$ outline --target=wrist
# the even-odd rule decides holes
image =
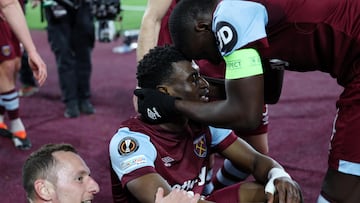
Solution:
[[[265,193],[269,193],[274,194],[275,190],[274,180],[278,178],[285,177],[291,179],[291,177],[284,169],[275,167],[268,172],[268,181],[265,187]]]

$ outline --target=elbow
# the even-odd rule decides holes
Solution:
[[[247,124],[247,130],[250,131],[256,130],[261,124],[262,118],[262,114],[259,115],[261,116],[253,116],[249,118],[248,117]]]
[[[243,117],[243,119],[237,119],[237,121],[235,125],[235,129],[233,130],[244,132],[256,130],[261,124],[262,122],[262,112],[259,113],[251,114]]]

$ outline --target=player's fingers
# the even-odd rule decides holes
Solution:
[[[159,187],[157,190],[156,195],[156,199],[155,203],[158,203],[162,201],[160,200],[162,200],[164,195],[164,191],[162,187]]]
[[[286,183],[284,182],[281,184],[277,184],[277,191],[279,198],[279,202],[282,203],[297,203],[301,202],[301,196],[300,192],[296,186],[296,185],[290,183]]]
[[[44,83],[47,77],[47,68],[45,63],[40,56],[36,51],[32,51],[34,52],[28,53],[28,62],[33,72],[34,76],[37,80],[40,86],[42,86]]]
[[[200,194],[196,193],[192,199],[190,203],[197,203],[198,202],[200,198]]]
[[[286,192],[286,202],[291,203],[300,203],[301,201],[301,195],[298,189],[297,191],[297,188],[293,187],[292,187],[290,188],[288,188]]]

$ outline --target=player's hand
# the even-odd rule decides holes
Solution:
[[[138,111],[141,115],[144,120],[145,121],[152,124],[158,124],[168,122],[170,122],[173,117],[178,113],[175,107],[175,102],[176,98],[161,92],[157,90],[146,88],[142,88],[134,90],[134,94],[138,97]]]
[[[303,202],[302,197],[301,190],[298,184],[294,181],[287,177],[281,177],[274,180],[275,192],[277,195],[280,203],[301,203]],[[273,203],[274,201],[274,194],[270,193],[266,193],[267,201],[267,203]]]
[[[32,53],[28,52],[28,62],[35,78],[38,82],[38,83],[41,87],[44,83],[47,77],[47,69],[46,65],[40,56],[36,51],[34,51],[30,52]]]
[[[156,195],[155,203],[197,203],[200,198],[200,195],[198,194],[193,195],[189,194],[185,191],[177,189],[172,190],[168,195],[164,197],[164,191],[162,187],[158,188]]]
[[[39,0],[31,0],[31,8],[33,8],[33,9],[37,7],[41,4],[41,1]]]

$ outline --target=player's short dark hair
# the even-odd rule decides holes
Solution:
[[[181,0],[175,7],[170,16],[169,21],[169,28],[171,37],[175,46],[181,50],[181,46],[187,46],[191,39],[187,33],[191,33],[191,29],[194,29],[195,20],[200,19],[206,15],[212,14],[212,10],[214,6],[215,0]]]
[[[30,154],[30,155],[25,162],[23,166],[22,172],[23,186],[27,194],[27,199],[34,199],[35,193],[34,182],[38,179],[45,179],[49,176],[53,169],[56,164],[56,161],[53,156],[53,152],[61,151],[72,152],[77,154],[77,152],[73,146],[69,144],[61,143],[63,144],[47,144]]]
[[[169,77],[173,71],[172,63],[175,62],[187,60],[178,50],[171,46],[157,46],[149,51],[143,58],[143,59],[139,61],[137,68],[137,78],[139,87],[144,88],[150,88],[155,89],[157,85],[163,84]]]

